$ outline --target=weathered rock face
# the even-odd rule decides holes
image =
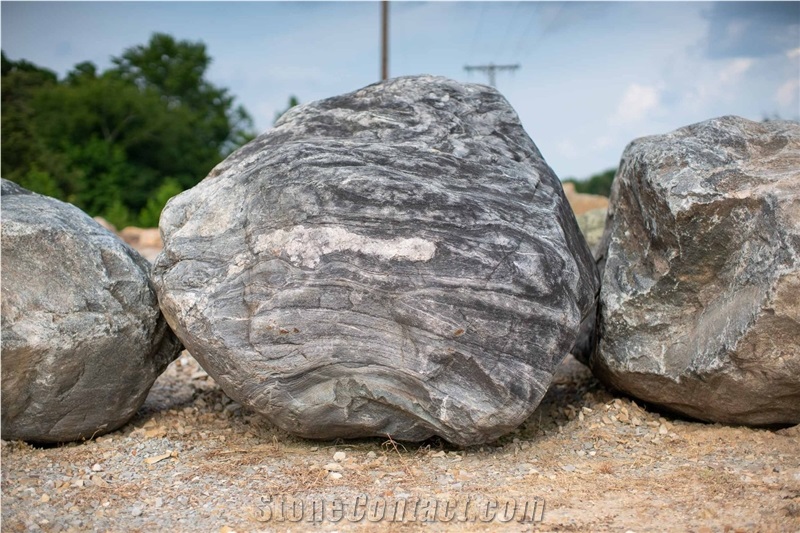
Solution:
[[[533,411],[547,388],[555,368],[572,347],[580,321],[594,305],[598,282],[593,260],[556,178],[501,95],[488,87],[460,84],[440,77],[397,78],[353,93],[294,108],[271,130],[229,157],[201,183],[171,200],[160,217],[165,248],[154,265],[154,278],[163,312],[189,350],[232,398],[257,410],[289,432],[312,438],[380,436],[416,441],[436,434],[458,444],[488,441],[514,428]]]
[[[625,150],[612,192],[609,220],[600,248],[604,250],[599,318],[599,343],[590,363],[595,373],[608,383],[639,398],[703,420],[748,424],[793,423],[800,422],[800,125],[789,122],[754,123],[737,117],[724,117],[683,128],[666,135],[637,139]]]
[[[157,377],[182,348],[160,313],[155,292],[149,280],[149,264],[134,251],[76,207],[33,193],[2,179],[2,438],[42,442],[60,442],[89,438],[118,428],[133,416]]]
[[[607,215],[607,208],[598,208],[576,215],[577,223],[594,257],[600,262],[604,250],[601,250],[601,242],[604,232]],[[588,359],[595,347],[597,341],[596,330],[596,315],[592,314],[585,319],[581,325],[577,340],[572,350],[573,356],[584,364],[588,364]]]

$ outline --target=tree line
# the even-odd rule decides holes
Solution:
[[[204,77],[211,62],[204,43],[177,40],[167,34],[154,34],[147,44],[131,47],[112,59],[112,66],[101,73],[91,62],[78,63],[62,80],[53,72],[24,60],[11,61],[2,52],[2,176],[31,190],[70,202],[93,216],[102,216],[118,227],[133,225],[156,227],[161,210],[168,199],[202,180],[214,166],[235,149],[255,136],[252,118],[225,88],[217,87]]]
[[[563,181],[575,184],[575,188],[576,192],[590,194],[600,195],[608,197],[610,194],[611,188],[616,171],[616,169],[610,169],[601,173],[593,175],[584,180],[578,180],[570,178]]]
[[[112,66],[102,72],[91,62],[79,63],[61,80],[54,72],[25,60],[11,61],[2,52],[2,157],[0,164],[2,176],[30,190],[70,202],[93,216],[101,216],[119,228],[131,225],[157,227],[161,211],[169,198],[197,184],[222,159],[255,136],[252,118],[226,89],[214,85],[205,78],[211,60],[204,43],[177,40],[170,35],[155,33],[145,45],[133,46],[111,60]],[[575,184],[577,191],[608,195],[614,170]],[[284,112],[299,102],[293,95]]]

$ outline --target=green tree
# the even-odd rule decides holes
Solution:
[[[129,48],[120,56],[111,59],[114,64],[113,74],[145,91],[150,90],[157,93],[167,108],[181,118],[181,124],[186,127],[174,140],[180,143],[170,154],[169,160],[158,162],[191,170],[193,174],[201,173],[205,175],[223,157],[254,137],[252,119],[242,106],[234,106],[234,97],[229,94],[227,89],[216,87],[204,78],[211,61],[202,42],[177,41],[170,35],[155,33],[147,44]],[[183,186],[193,186],[191,177],[182,172],[172,172]]]
[[[578,181],[572,178],[563,180],[574,184],[576,192],[588,194],[602,195],[607,197],[610,196],[611,187],[616,173],[616,169],[610,169],[592,176],[585,180]]]
[[[61,82],[54,73],[25,61],[10,61],[2,53],[2,175],[35,191],[70,201],[93,215],[101,215],[119,227],[134,223],[156,224],[161,210],[169,197],[196,184],[231,151],[254,137],[251,118],[226,89],[215,86],[204,78],[211,61],[204,44],[177,40],[165,34],[154,34],[146,45],[132,47],[113,59],[114,66],[102,73],[90,62],[79,63]]]
[[[58,197],[60,194],[60,190],[56,181],[48,172],[40,170],[34,162],[24,175],[18,178],[18,183],[25,188],[29,190],[35,191],[48,196]]]
[[[37,139],[46,145],[49,151],[67,159],[71,178],[61,183],[64,199],[72,202],[93,215],[101,214],[105,207],[114,203],[113,193],[125,197],[124,203],[136,212],[144,205],[148,196],[159,184],[160,169],[132,157],[133,151],[152,144],[158,137],[161,125],[168,123],[167,112],[156,95],[141,91],[127,83],[109,76],[92,77],[84,72],[73,71],[67,76],[67,81],[35,95],[33,105],[37,111],[32,120]]]
[[[146,205],[139,214],[139,225],[143,227],[153,227],[158,225],[161,212],[168,201],[173,197],[182,192],[181,188],[177,181],[169,177],[163,182],[152,196],[148,200]]]
[[[50,193],[55,189],[61,190],[61,181],[69,181],[66,158],[49,152],[46,145],[35,131],[34,120],[38,113],[32,102],[36,94],[57,86],[57,77],[55,73],[38,67],[26,61],[9,61],[5,54],[0,52],[0,67],[2,91],[1,89],[2,157],[0,161],[0,171],[3,177],[19,183],[42,187]]]

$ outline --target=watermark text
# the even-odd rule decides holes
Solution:
[[[352,497],[268,495],[261,496],[253,511],[253,518],[260,522],[430,522],[507,522],[530,523],[544,521],[545,501],[540,498],[520,499],[465,495],[451,498],[417,496],[399,497],[385,497],[363,493]]]

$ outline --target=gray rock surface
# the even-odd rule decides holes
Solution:
[[[292,109],[272,129],[233,154],[197,186],[170,200],[160,220],[165,248],[154,264],[154,279],[165,316],[194,357],[234,400],[253,408],[287,431],[313,438],[384,436],[417,441],[437,434],[458,445],[489,441],[517,427],[535,408],[549,385],[554,370],[573,345],[580,321],[594,305],[598,287],[594,262],[558,182],[504,98],[493,89],[426,76],[395,79],[347,94]]]
[[[782,121],[758,123],[735,117],[722,117],[680,129],[671,133],[636,140],[626,148],[612,192],[609,219],[601,245],[602,288],[599,309],[599,342],[589,362],[594,372],[607,383],[637,397],[702,420],[756,425],[800,422],[800,124]]]
[[[607,215],[607,208],[597,208],[576,215],[576,219],[580,229],[595,258],[599,261],[604,252],[601,248],[601,243],[604,232]],[[597,342],[596,333],[596,315],[592,314],[586,318],[581,325],[577,340],[572,350],[573,356],[584,364],[588,364],[588,360]]]
[[[45,196],[32,193],[7,180],[2,180],[2,439],[41,442],[62,442],[87,438],[116,429],[133,416],[155,380],[182,348],[160,313],[155,292],[149,280],[149,265],[142,257],[76,207]]]

